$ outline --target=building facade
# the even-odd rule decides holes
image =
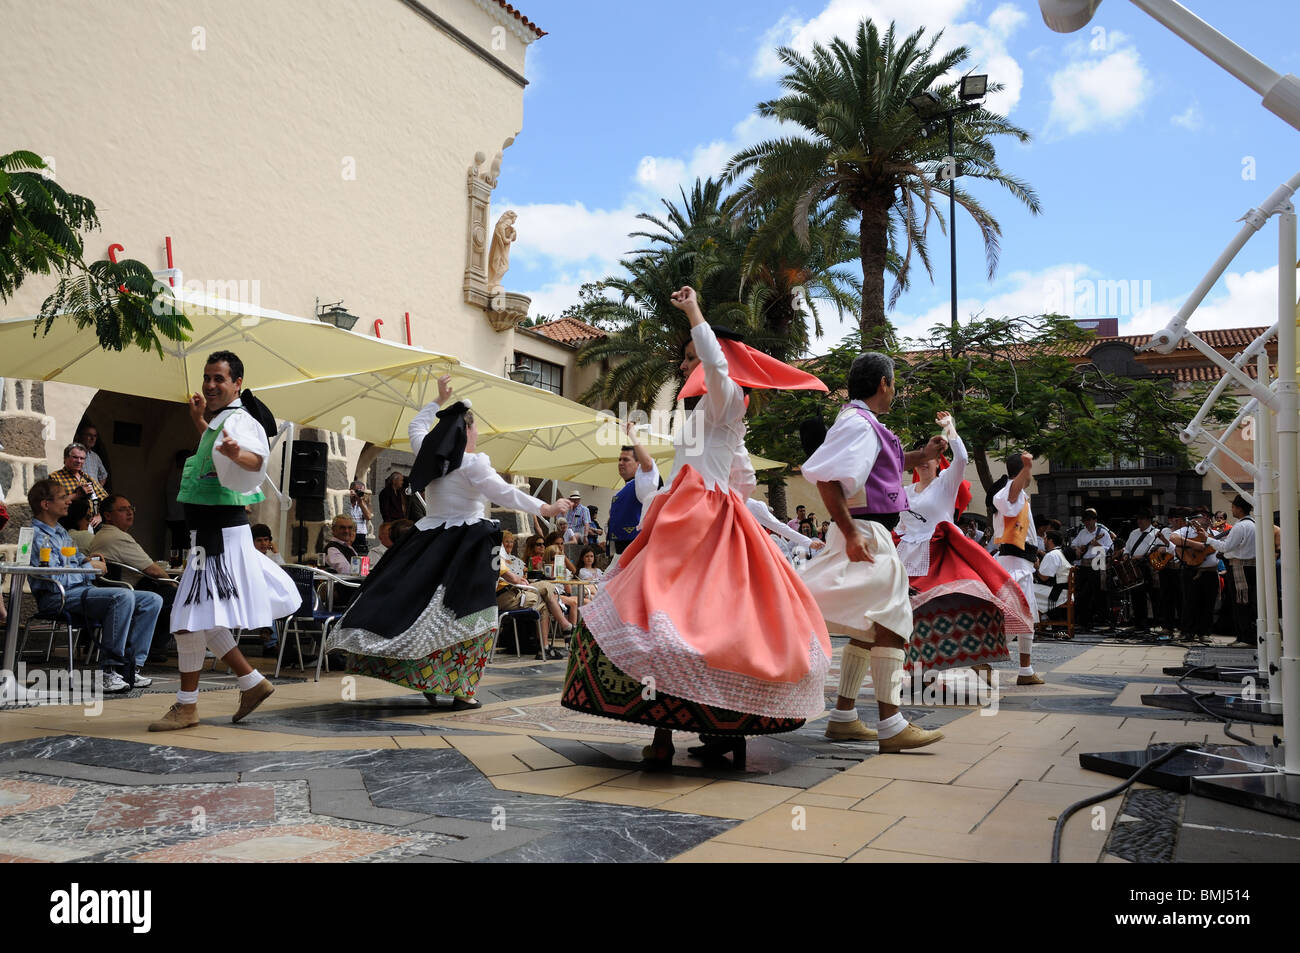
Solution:
[[[86,238],[87,260],[105,257],[111,247],[156,269],[180,268],[186,288],[306,318],[336,300],[359,319],[354,331],[454,354],[468,364],[499,371],[516,352],[516,324],[528,307],[489,266],[492,235],[508,210],[491,207],[491,193],[509,168],[509,146],[522,131],[526,49],[545,33],[503,0],[275,0],[143,0],[126,4],[1,0],[0,83],[6,91],[4,152],[22,147],[43,156],[60,186],[94,200],[103,227]],[[0,404],[0,481],[14,517],[6,543],[25,520],[25,493],[32,480],[61,465],[62,450],[84,417],[97,425],[117,490],[131,495],[138,508],[137,536],[156,551],[162,540],[161,492],[176,449],[193,447],[182,394],[172,403],[51,382],[46,384],[9,379]],[[336,511],[364,448],[359,441],[308,432],[331,447],[332,509]],[[3,309],[3,317],[35,315],[53,283],[30,280]]]

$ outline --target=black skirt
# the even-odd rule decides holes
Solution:
[[[328,639],[331,646],[359,654],[394,658],[424,658],[436,650],[474,638],[496,626],[497,555],[502,537],[497,523],[484,520],[468,524],[411,532],[387,552],[364,581],[356,598]]]

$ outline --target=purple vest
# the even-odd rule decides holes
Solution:
[[[906,510],[908,505],[902,482],[904,456],[899,438],[864,409],[854,406],[853,409],[871,425],[880,442],[880,451],[864,486],[866,504],[864,512],[874,514],[895,514]]]

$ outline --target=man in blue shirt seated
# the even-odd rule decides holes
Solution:
[[[154,628],[164,600],[158,594],[121,588],[96,587],[90,576],[78,574],[59,578],[65,594],[61,608],[75,617],[101,623],[103,644],[118,656],[125,656],[134,666],[134,686],[142,688],[153,681],[139,673],[149,654]],[[106,566],[100,556],[88,557],[78,550],[71,556],[62,555],[61,548],[76,549],[71,536],[57,521],[67,513],[71,494],[54,480],[48,478],[35,482],[28,493],[35,533],[31,548],[31,565],[41,565],[41,550],[48,550],[48,566],[93,567],[104,573]],[[31,577],[30,585],[40,612],[54,614],[60,611],[59,587],[50,579]],[[105,658],[103,662],[102,685],[105,693],[121,693],[129,688],[115,661]]]

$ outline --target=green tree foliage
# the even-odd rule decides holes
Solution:
[[[858,214],[858,251],[863,273],[862,339],[877,346],[889,343],[893,334],[886,315],[885,273],[892,271],[896,279],[887,301],[890,309],[908,284],[913,254],[932,277],[927,230],[932,218],[945,225],[936,176],[948,149],[945,136],[922,136],[923,125],[908,100],[928,90],[937,95],[944,109],[957,105],[956,84],[940,78],[957,74],[970,53],[964,46],[937,56],[941,32],[924,44],[922,28],[900,41],[892,23],[882,38],[871,20],[863,20],[852,44],[838,37],[827,46],[816,45],[807,57],[787,47],[777,51],[788,71],[780,81],[786,95],[758,104],[758,114],[800,127],[804,134],[766,140],[735,155],[724,172],[728,182],[747,178],[736,192],[733,213],[742,219],[760,208],[779,207],[784,214],[767,216],[762,228],[783,232],[790,230],[805,243],[816,210],[829,201],[844,201]],[[1026,143],[1030,134],[990,110],[979,108],[954,118],[955,157],[962,177],[990,181],[1007,190],[1036,214],[1040,208],[1037,195],[1025,182],[1004,172],[997,163],[992,138],[1005,135]],[[988,274],[994,275],[1000,251],[1000,224],[971,194],[958,187],[955,200],[974,220],[984,241]],[[999,91],[1002,85],[991,82],[989,91]]]
[[[103,349],[120,351],[131,345],[162,355],[162,339],[186,341],[191,325],[177,307],[168,285],[155,281],[149,267],[134,259],[85,261],[81,232],[100,227],[95,207],[89,199],[66,191],[42,172],[48,169],[39,156],[26,150],[0,155],[0,301],[8,301],[30,276],[56,274],[60,279],[53,293],[43,302],[35,333],[47,333],[57,319],[72,320],[79,329],[93,329]]]
[[[1093,336],[1067,319],[1048,315],[1036,317],[977,319],[956,329],[937,324],[928,336],[894,353],[898,394],[885,422],[901,436],[905,448],[939,431],[933,420],[940,409],[952,412],[986,491],[996,479],[985,459],[1015,449],[1050,458],[1055,464],[1083,467],[1107,466],[1113,454],[1139,459],[1148,456],[1171,456],[1187,465],[1187,449],[1177,437],[1180,427],[1197,412],[1210,386],[1202,385],[1177,393],[1169,379],[1117,377],[1076,358],[1088,348]],[[777,394],[749,421],[750,449],[786,462],[799,462],[805,457],[798,443],[797,422],[818,414],[829,424],[845,395],[848,368],[861,349],[861,336],[855,334],[805,367],[831,387],[831,398],[806,394]],[[1210,420],[1226,425],[1236,413],[1235,401],[1227,396],[1218,402]]]

